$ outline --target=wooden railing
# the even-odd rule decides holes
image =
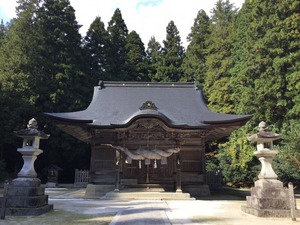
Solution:
[[[74,187],[86,187],[89,181],[89,171],[87,170],[80,170],[76,169],[75,172],[75,176]]]

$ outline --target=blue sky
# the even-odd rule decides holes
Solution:
[[[0,0],[0,20],[3,20],[5,22],[9,21],[10,19],[11,18],[15,16],[15,12],[16,2],[15,0]]]
[[[136,8],[138,12],[139,10],[139,8],[143,6],[146,7],[150,7],[148,6],[153,7],[158,6],[163,3],[163,0],[141,0],[136,3]]]
[[[115,9],[120,8],[121,12],[129,31],[135,30],[140,36],[146,47],[151,36],[155,36],[156,40],[162,43],[166,36],[166,28],[169,22],[173,20],[178,29],[184,46],[187,46],[186,38],[190,31],[199,10],[201,9],[205,10],[208,15],[218,0],[70,0],[72,6],[74,7],[77,21],[82,27],[80,31],[83,36],[96,16],[100,16],[106,26],[111,18]],[[15,16],[16,0],[0,0],[0,19],[7,21]],[[230,0],[236,7],[240,8],[245,0]]]
[[[7,16],[6,16],[4,11],[2,11],[4,10],[0,8],[0,17],[1,19],[5,19],[6,21]]]

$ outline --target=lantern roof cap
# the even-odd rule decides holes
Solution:
[[[36,128],[38,128],[38,124],[36,120],[33,118],[30,120],[29,121],[27,125],[27,128],[19,130],[20,131],[14,131],[14,134],[18,137],[24,138],[33,137],[38,137],[42,139],[47,139],[51,136],[41,131],[40,131]]]
[[[260,140],[267,140],[271,141],[276,140],[281,138],[281,135],[271,131],[268,131],[268,129],[267,124],[263,121],[261,122],[260,122],[258,126],[258,130],[259,132],[255,134],[248,136],[247,139],[254,142]]]

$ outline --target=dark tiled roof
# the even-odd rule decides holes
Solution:
[[[251,117],[250,115],[244,115],[222,114],[213,112],[208,109],[204,101],[201,89],[197,88],[194,83],[167,83],[123,82],[101,82],[100,85],[95,87],[93,98],[88,108],[82,111],[62,113],[46,113],[46,115],[57,121],[72,123],[79,123],[91,126],[102,127],[125,127],[132,123],[135,119],[149,117],[157,118],[163,121],[170,127],[191,128],[202,128],[213,125],[222,125],[240,122],[246,123]]]

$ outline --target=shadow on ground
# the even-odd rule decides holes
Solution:
[[[218,190],[212,190],[210,196],[197,197],[196,199],[199,200],[229,200],[227,201],[234,200],[232,201],[241,200],[246,200],[246,196],[250,196],[250,189],[241,189],[224,186],[222,189]],[[294,190],[296,201],[300,200],[300,189],[296,189]]]
[[[241,200],[245,200],[247,195],[248,197],[250,194],[250,190],[248,189],[238,189],[227,187],[223,187],[222,189],[218,190],[212,190],[210,196],[204,196],[198,197],[195,199],[200,200],[234,200],[232,201]]]

